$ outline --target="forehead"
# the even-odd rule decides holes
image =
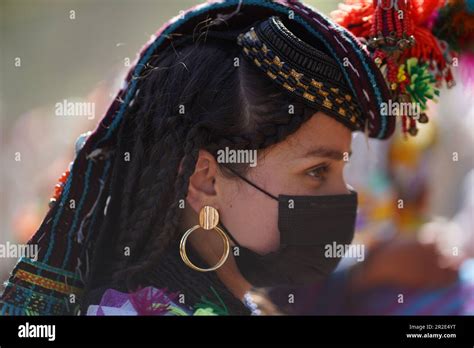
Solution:
[[[292,158],[305,156],[309,152],[322,147],[343,153],[346,152],[350,153],[351,149],[351,144],[352,134],[350,129],[322,112],[316,112],[310,119],[303,123],[299,129],[288,137],[285,141],[279,143],[276,147],[279,153],[283,156],[287,156],[291,154]]]

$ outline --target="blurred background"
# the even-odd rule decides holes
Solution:
[[[157,29],[172,17],[202,1],[168,0],[0,0],[0,62],[1,66],[0,105],[1,144],[0,211],[0,243],[25,243],[37,229],[48,209],[49,198],[53,196],[55,183],[74,158],[74,145],[77,137],[83,132],[94,129],[119,89],[121,82],[140,49]],[[474,255],[473,205],[474,161],[474,126],[473,87],[460,81],[453,89],[442,89],[438,103],[430,105],[429,116],[433,122],[421,126],[420,136],[407,142],[399,135],[386,142],[368,141],[361,135],[355,135],[353,147],[354,156],[346,171],[347,181],[360,192],[360,208],[358,224],[358,238],[368,241],[392,234],[414,234],[426,229],[426,238],[445,238],[444,245],[450,248],[458,246],[463,254]],[[65,101],[93,103],[93,115],[57,115],[57,104]],[[338,2],[331,0],[304,1],[327,14],[338,8]],[[5,279],[15,262],[15,258],[1,258],[0,263],[0,279]],[[403,199],[403,207],[399,208],[398,199]],[[437,221],[435,226],[428,223]]]

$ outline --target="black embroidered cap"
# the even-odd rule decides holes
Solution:
[[[239,35],[238,44],[242,46],[244,54],[269,77],[285,90],[294,95],[310,106],[315,106],[344,124],[352,130],[363,130],[365,123],[361,110],[349,88],[343,75],[336,61],[320,49],[312,46],[298,37],[286,27],[278,17],[273,16],[268,19],[259,23],[246,32]]]

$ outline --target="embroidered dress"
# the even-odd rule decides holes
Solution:
[[[229,313],[224,302],[220,299],[219,295],[214,291],[217,300],[216,304],[205,298],[200,302],[191,307],[189,307],[180,302],[179,295],[175,293],[169,293],[165,290],[159,289],[152,287],[147,287],[132,293],[126,293],[118,291],[114,289],[107,289],[98,305],[90,305],[87,311],[87,315],[92,316],[120,315],[131,316],[144,315],[185,316],[206,316],[229,315]],[[245,296],[245,304],[251,311],[252,315],[258,315],[259,311],[256,305],[247,293]]]

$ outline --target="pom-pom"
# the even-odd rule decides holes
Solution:
[[[406,70],[409,77],[409,83],[406,87],[406,90],[414,102],[419,103],[421,110],[425,112],[428,100],[433,100],[437,96],[439,96],[439,91],[436,87],[436,79],[429,73],[428,63],[419,63],[418,58],[409,58],[406,63]]]

